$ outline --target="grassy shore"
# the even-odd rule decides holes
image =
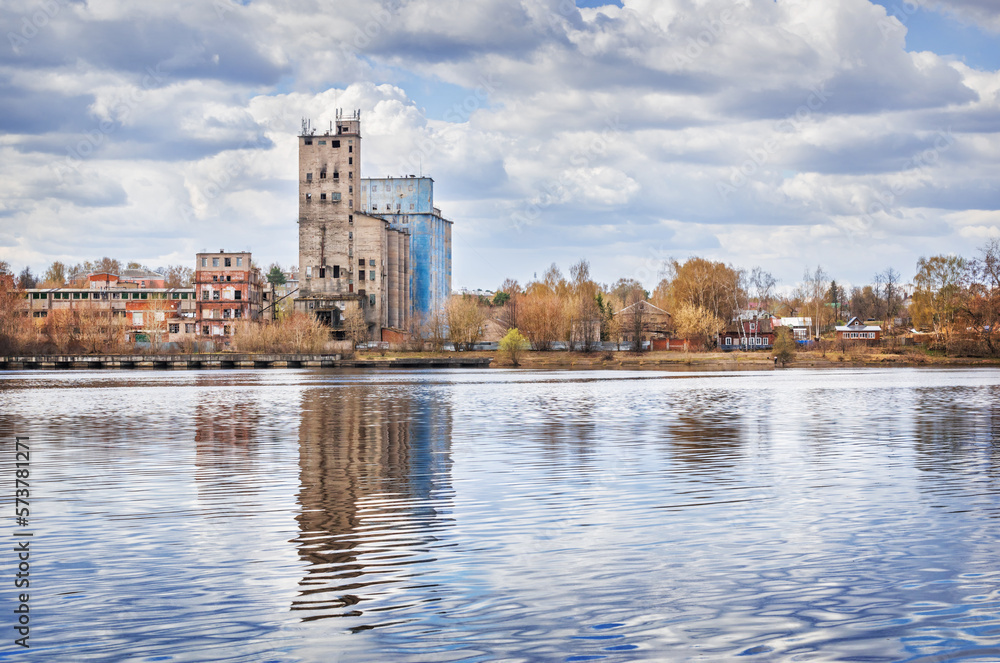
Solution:
[[[653,369],[686,368],[710,370],[757,370],[775,368],[772,356],[766,352],[645,352],[639,355],[624,351],[608,353],[600,352],[587,354],[574,352],[556,351],[545,352],[525,351],[519,357],[520,369]],[[1000,359],[937,356],[918,351],[896,354],[873,352],[835,352],[804,351],[796,353],[795,357],[785,368],[808,367],[905,366],[1000,366]],[[383,359],[407,357],[455,357],[453,352],[398,352],[390,351],[385,353],[361,351],[355,359]],[[512,368],[511,364],[495,351],[461,352],[468,357],[493,357],[492,368]]]

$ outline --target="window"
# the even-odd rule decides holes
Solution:
[[[218,275],[213,275],[212,279],[214,283],[215,282],[218,282],[219,278]]]
[[[195,324],[185,324],[185,333],[194,333],[195,328]]]
[[[181,299],[184,300],[188,299],[188,293],[184,292],[181,293]]]
[[[318,141],[318,145],[325,145],[328,143],[324,140],[320,140],[322,141]]]
[[[338,140],[333,140],[331,143],[331,147],[334,148],[339,148],[340,146],[340,141]]]
[[[396,203],[396,210],[397,212],[401,210],[401,203]]]
[[[79,299],[80,297],[80,293],[76,292],[74,293],[73,294],[73,299]]]
[[[320,179],[326,179],[327,175],[327,171],[325,169],[320,171]]]
[[[307,145],[312,145],[312,139],[310,138],[305,138],[304,140],[304,144]]]
[[[212,261],[212,266],[214,267],[218,267],[219,265],[219,259],[217,258],[213,258]]]
[[[336,264],[333,268],[333,278],[339,278],[340,276],[340,267]]]
[[[340,201],[341,199],[341,194],[338,192],[334,192],[330,194],[331,200],[336,201]]]
[[[371,306],[375,306],[376,300],[376,295],[372,293],[369,297],[369,303]]]
[[[241,290],[238,290],[234,291],[234,300],[238,300],[236,301],[242,300],[242,292]]]
[[[335,171],[333,174],[333,179],[335,180],[339,180],[339,172]]]
[[[169,327],[169,333],[174,334],[180,333],[179,332],[179,324],[170,324]]]
[[[311,193],[306,193],[305,196],[307,202],[311,201]]]
[[[206,267],[207,265],[207,258],[202,258],[201,261],[201,265],[202,267]]]
[[[349,193],[353,193],[353,187],[351,184],[349,187]]]
[[[208,335],[210,334],[209,327],[208,325],[203,325],[202,328],[202,334],[204,335]]]
[[[365,266],[365,262],[363,258],[359,258],[359,265],[360,267],[364,267]]]
[[[231,262],[231,258],[224,258],[224,266],[226,267],[230,267],[232,266]]]
[[[732,345],[732,338],[730,337],[726,337],[725,341],[725,345]]]
[[[215,289],[212,293],[212,299],[215,300],[219,300],[220,298],[220,291],[216,290]]]
[[[307,265],[306,270],[306,278],[311,278],[312,274],[312,267]]]
[[[349,199],[349,208],[352,209],[353,209],[353,200],[351,199]]]
[[[230,327],[229,325],[225,325],[223,328],[223,334],[225,335],[229,335],[230,333]]]
[[[353,163],[353,157],[349,157],[348,161],[349,165],[352,165]]]
[[[348,150],[349,153],[353,153],[353,145],[349,145]]]
[[[242,309],[234,309],[234,317],[237,318],[242,318]]]
[[[242,257],[237,257],[236,260],[236,265],[238,266],[242,266]]]
[[[172,292],[171,299],[177,300],[180,299],[180,293],[175,293],[177,292],[173,293]]]
[[[349,231],[349,240],[353,240],[353,231]]]
[[[327,194],[325,193],[321,193],[320,195],[320,199],[322,200],[326,200],[327,196]]]
[[[353,215],[349,215],[348,220],[349,220],[349,224],[353,224]]]
[[[348,180],[353,179],[353,172],[351,171],[349,171],[348,176]]]
[[[370,270],[369,276],[369,280],[372,281],[376,280],[375,279],[375,272],[374,270]]]
[[[312,174],[311,172],[306,174],[306,180],[307,182],[311,182],[312,180]]]
[[[319,278],[322,279],[326,278],[325,275],[325,267],[320,267],[319,270]]]
[[[364,270],[360,270],[359,273],[359,280],[364,282],[366,273]]]
[[[370,259],[369,262],[369,266],[373,267],[376,266],[376,262],[375,259]]]

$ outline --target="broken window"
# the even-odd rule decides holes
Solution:
[[[306,174],[306,180],[307,182],[311,182],[312,180],[312,174],[311,172]]]
[[[242,291],[240,290],[236,290],[235,292],[234,290],[234,295],[233,299],[238,301],[243,299],[242,298]]]
[[[333,140],[331,143],[331,147],[334,148],[339,148],[340,146],[340,141],[338,140]]]
[[[320,179],[326,179],[327,175],[327,172],[325,168],[321,170],[320,175]]]
[[[339,180],[339,173],[340,172],[334,171],[333,175],[333,179],[335,180]]]
[[[326,200],[327,197],[326,193],[321,193],[320,195],[320,199],[322,200]]]
[[[174,334],[179,333],[179,324],[170,324],[169,327],[169,333],[170,333]]]
[[[338,265],[334,265],[336,266],[333,266],[333,278],[339,278],[340,276],[340,268]]]
[[[325,275],[325,267],[320,267],[319,270],[319,278],[322,279],[326,278]]]
[[[224,258],[224,266],[226,267],[230,267],[232,266],[231,262],[231,258]]]
[[[353,145],[349,145],[348,150],[349,153],[352,153],[353,151]]]
[[[307,145],[312,145],[312,138],[305,138],[304,140],[304,144]]]
[[[215,300],[219,300],[220,298],[220,291],[213,291],[212,294],[212,299]]]
[[[364,281],[365,279],[365,272],[364,270],[360,270],[359,273],[359,279],[360,281]]]
[[[353,163],[353,157],[349,157],[348,161],[349,165],[352,165]]]
[[[369,304],[374,307],[376,303],[376,295],[372,293],[369,297]]]
[[[208,335],[210,334],[209,327],[208,325],[204,325],[202,328],[202,331],[203,335]]]
[[[365,266],[365,262],[363,258],[359,258],[359,265],[360,267],[364,267]]]
[[[306,193],[305,196],[307,202],[311,201],[311,193]]]

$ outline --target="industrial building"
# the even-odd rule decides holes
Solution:
[[[451,292],[452,222],[444,218],[440,209],[434,206],[432,178],[411,176],[400,178],[364,178],[361,182],[361,207],[366,213],[388,220],[392,229],[409,231],[411,265],[410,286],[413,316],[424,319],[443,309]]]
[[[425,315],[442,307],[451,291],[451,225],[433,205],[433,181],[429,178],[388,178],[361,180],[361,156],[360,110],[345,118],[340,110],[322,134],[305,121],[299,139],[299,293],[294,302],[294,310],[309,313],[334,329],[335,336],[343,337],[344,317],[354,310],[361,310],[372,340],[395,340],[409,332],[415,314]]]
[[[196,328],[202,336],[231,337],[233,322],[237,320],[260,320],[263,302],[263,278],[259,269],[253,265],[251,252],[227,252],[221,250],[217,253],[196,253],[196,266],[194,274],[194,289],[197,294]]]

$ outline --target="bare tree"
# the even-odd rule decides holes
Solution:
[[[813,317],[814,337],[817,341],[820,335],[821,315],[825,300],[825,296],[829,283],[828,276],[823,270],[821,266],[817,266],[814,272],[811,272],[807,269],[804,275],[804,281],[806,289],[806,294],[809,299],[814,313]]]

